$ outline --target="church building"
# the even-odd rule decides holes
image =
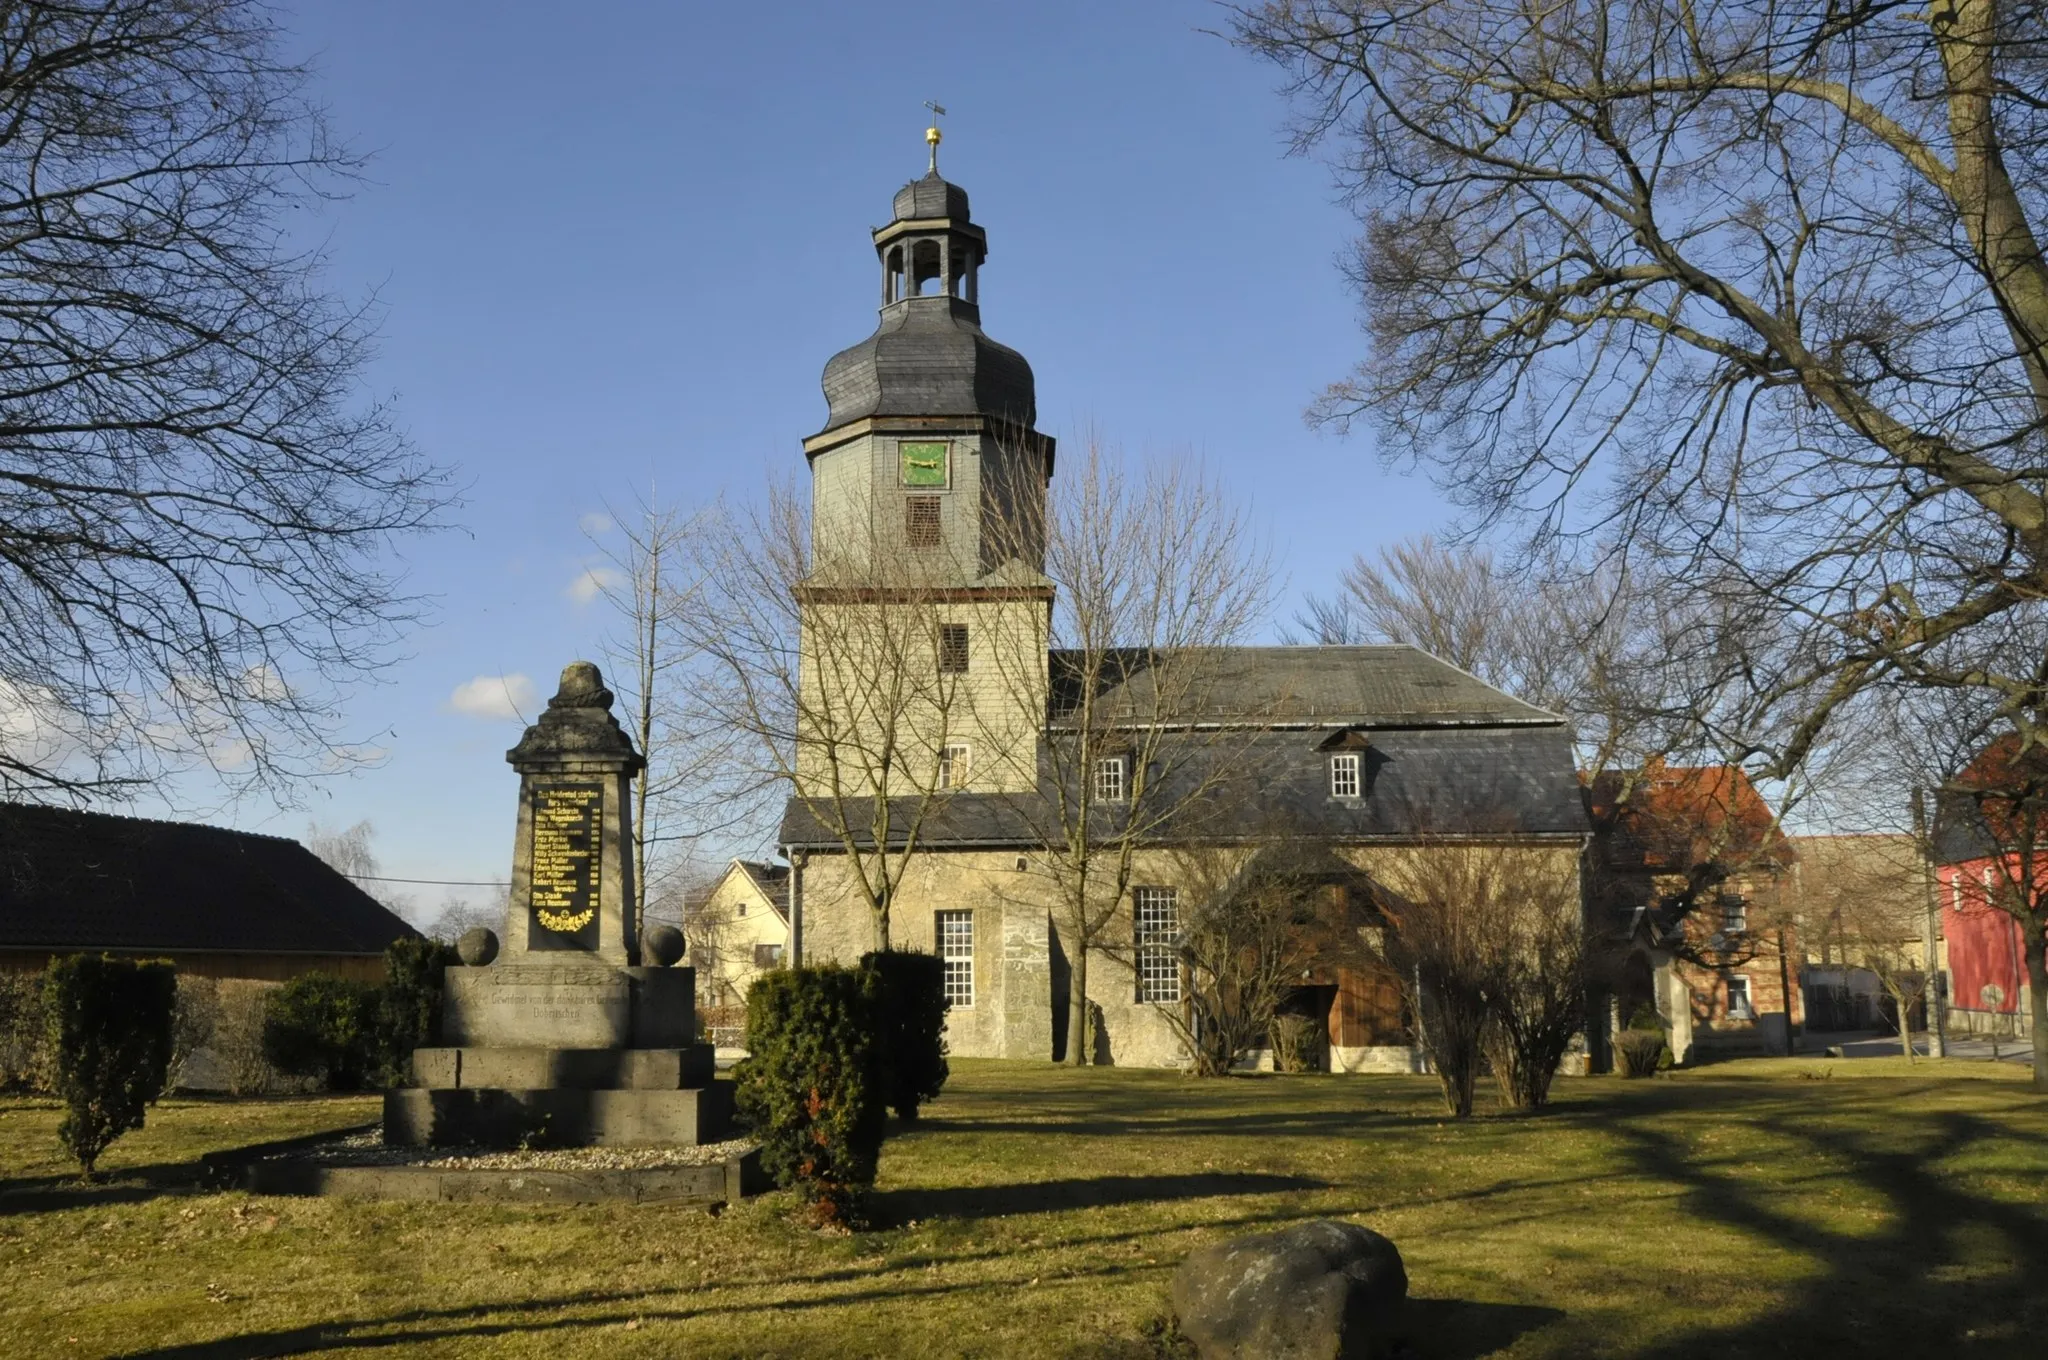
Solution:
[[[935,132],[932,171],[897,192],[889,222],[872,233],[880,265],[880,317],[874,333],[825,364],[826,424],[803,445],[811,476],[812,577],[799,591],[805,630],[796,777],[778,837],[790,867],[787,895],[792,962],[852,962],[877,945],[872,889],[860,882],[862,850],[905,851],[889,890],[890,944],[938,953],[946,963],[949,1047],[955,1055],[1049,1059],[1064,1055],[1077,967],[1044,831],[1053,744],[1071,739],[1076,665],[1048,648],[1057,586],[1043,574],[1042,526],[1056,442],[1036,428],[1035,377],[1025,358],[983,333],[980,287],[989,244],[963,190],[938,175]],[[1177,741],[1228,741],[1264,820],[1282,815],[1360,877],[1398,892],[1404,865],[1446,841],[1493,843],[1555,864],[1575,878],[1589,829],[1566,723],[1410,646],[1212,648],[1209,682],[1169,722]],[[1186,1000],[1172,945],[1191,884],[1177,879],[1173,851],[1187,841],[1250,843],[1213,819],[1192,830],[1163,825],[1144,848],[1086,968],[1096,1062],[1178,1066],[1187,1056],[1172,1015]],[[1324,1027],[1320,1063],[1336,1070],[1416,1070],[1405,1016],[1393,981],[1350,966],[1305,973],[1296,1004]],[[1129,691],[1146,683],[1141,666],[1101,672],[1097,709],[1145,713]],[[1112,802],[1147,771],[1109,757],[1087,771],[1094,795]],[[931,714],[917,741],[875,727],[891,702]],[[872,654],[919,674],[882,685]],[[921,609],[932,621],[891,633],[892,624]],[[845,637],[860,637],[856,651],[833,655]]]

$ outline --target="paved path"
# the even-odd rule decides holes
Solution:
[[[1843,1058],[1898,1057],[1903,1051],[1895,1033],[1861,1031],[1857,1032],[1812,1032],[1800,1036],[1795,1047],[1801,1056],[1820,1056],[1838,1047]],[[1968,1060],[1994,1060],[1994,1042],[1989,1036],[1977,1034],[1950,1034],[1947,1040],[1947,1057]],[[2029,1039],[2004,1036],[1996,1042],[1996,1060],[2024,1065],[2031,1061]],[[1914,1036],[1915,1053],[1924,1057],[1928,1052],[1927,1035],[1918,1031]]]

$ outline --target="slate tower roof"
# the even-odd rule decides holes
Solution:
[[[935,169],[897,192],[890,223],[872,233],[882,268],[882,302],[878,327],[868,338],[834,356],[826,363],[822,383],[830,412],[822,434],[867,417],[989,416],[1027,428],[1035,424],[1035,382],[1029,365],[1021,354],[989,338],[980,327],[978,272],[987,255],[986,233],[971,221],[967,191],[941,178]]]

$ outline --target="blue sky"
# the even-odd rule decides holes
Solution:
[[[1353,227],[1320,163],[1288,156],[1277,73],[1201,30],[1225,16],[1190,0],[965,5],[435,4],[307,0],[284,14],[338,132],[375,156],[371,185],[326,216],[333,284],[350,295],[375,290],[384,312],[371,392],[392,395],[410,434],[466,488],[456,530],[410,547],[411,582],[434,599],[434,617],[384,683],[355,697],[349,726],[390,751],[382,766],[308,788],[303,807],[232,804],[214,818],[283,835],[370,819],[385,873],[423,879],[491,879],[507,872],[517,782],[502,760],[518,722],[461,710],[454,696],[480,677],[526,675],[543,699],[563,663],[594,650],[607,620],[572,589],[593,555],[581,521],[649,486],[683,504],[742,494],[802,468],[799,442],[823,423],[822,363],[873,328],[878,273],[868,238],[900,184],[924,171],[924,99],[949,108],[941,170],[968,190],[992,251],[981,281],[984,327],[1034,364],[1042,428],[1072,445],[1091,428],[1130,453],[1199,456],[1252,505],[1277,547],[1290,594],[1326,589],[1353,552],[1448,521],[1426,481],[1383,471],[1367,440],[1311,432],[1301,410],[1360,353],[1359,324],[1336,265]],[[430,915],[443,889],[405,888]]]

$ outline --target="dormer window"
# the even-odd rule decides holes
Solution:
[[[1125,801],[1125,763],[1122,755],[1098,758],[1093,765],[1093,796],[1096,801],[1115,803]]]
[[[1332,798],[1358,798],[1361,794],[1362,779],[1361,774],[1362,758],[1359,752],[1337,752],[1330,757],[1330,789]]]

